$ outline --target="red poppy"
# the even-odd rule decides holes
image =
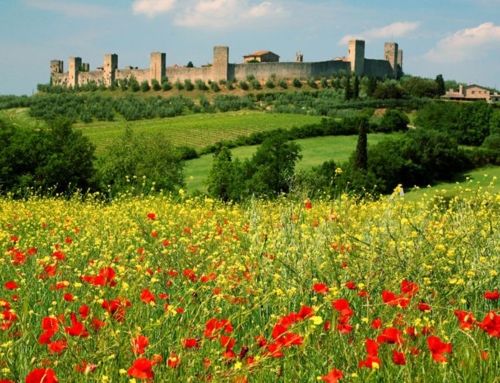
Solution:
[[[380,367],[382,363],[380,359],[378,357],[374,356],[369,356],[364,360],[360,361],[358,367],[361,368],[365,367],[366,368],[375,369]]]
[[[310,201],[306,201],[305,204],[305,209],[312,209],[312,202]]]
[[[405,365],[406,363],[406,361],[404,353],[400,352],[396,351],[398,350],[393,350],[392,353],[392,358],[393,362],[397,365]]]
[[[72,325],[71,327],[65,327],[65,330],[68,335],[73,336],[88,337],[89,335],[83,323],[78,321],[76,316],[73,312],[72,314],[71,312],[70,317]]]
[[[214,339],[217,335],[218,330],[224,330],[225,333],[229,334],[233,331],[233,327],[228,319],[217,320],[216,318],[212,318],[207,321],[205,327],[204,336],[210,339]]]
[[[346,335],[344,334],[350,334],[354,328],[354,326],[347,324],[338,324],[337,326],[337,330],[341,333],[340,334]]]
[[[10,290],[14,290],[18,288],[19,286],[13,281],[10,281],[6,282],[4,286],[5,286],[6,289]]]
[[[42,368],[40,369],[34,369],[27,375],[26,379],[26,383],[58,383],[58,380],[53,370],[49,368],[45,369],[46,368]]]
[[[452,344],[450,343],[448,344],[441,341],[439,337],[435,336],[431,336],[427,339],[428,347],[432,354],[432,358],[437,362],[444,363],[448,360],[441,354],[446,353],[452,354]]]
[[[178,357],[176,356],[175,352],[172,352],[170,356],[167,361],[167,364],[169,368],[176,368],[178,365],[180,361]]]
[[[416,295],[416,294],[419,290],[419,288],[417,284],[412,282],[410,282],[405,279],[405,280],[402,281],[401,286],[401,292],[409,297]]]
[[[382,320],[379,318],[377,318],[373,320],[371,326],[372,329],[377,329],[381,328],[382,324]]]
[[[484,294],[484,298],[490,300],[498,300],[500,296],[499,291],[500,290],[495,290],[492,292],[488,291]]]
[[[380,343],[386,343],[393,344],[395,343],[401,345],[403,342],[402,336],[402,332],[399,330],[395,328],[386,328],[382,333],[382,334],[377,337],[377,342]]]
[[[112,300],[108,301],[104,301],[101,306],[111,314],[116,321],[121,322],[125,319],[125,313],[126,315],[125,309],[131,306],[130,302],[125,298],[119,298]]]
[[[140,379],[154,379],[154,374],[152,370],[152,362],[145,358],[139,358],[134,361],[133,366],[129,368],[127,372],[129,376]]]
[[[268,352],[264,353],[264,356],[267,356],[276,358],[280,358],[284,356],[284,355],[282,351],[281,352],[282,346],[276,343],[271,343],[266,346]]]
[[[332,302],[332,307],[336,310],[343,316],[351,317],[353,315],[353,311],[352,310],[349,306],[349,302],[345,299],[339,299],[337,300]]]
[[[341,378],[342,380],[343,375],[342,371],[338,370],[334,368],[326,375],[321,378],[324,381],[328,383],[337,383]]]
[[[66,339],[63,338],[63,339],[49,343],[48,346],[50,352],[54,354],[55,353],[59,354],[67,347],[67,343]]]
[[[199,339],[189,338],[182,340],[182,344],[184,348],[198,348],[199,346]]]
[[[316,292],[321,294],[325,294],[329,292],[329,289],[326,284],[322,283],[316,283],[315,285],[314,283],[313,290]]]
[[[402,296],[397,296],[392,292],[390,292],[385,290],[382,292],[382,296],[383,302],[390,306],[397,306],[403,308],[407,307],[410,301],[407,297],[400,295]]]
[[[150,220],[155,220],[156,218],[156,217],[155,213],[151,213],[153,212],[147,214],[147,218]]]
[[[74,301],[72,300],[74,299],[72,294],[67,293],[63,295],[63,299],[68,302]]]
[[[488,333],[491,337],[495,337],[500,338],[500,315],[497,315],[495,311],[490,311],[484,318],[482,322],[478,322],[477,325],[480,328],[484,331]]]
[[[155,302],[155,297],[153,293],[147,289],[143,289],[141,293],[141,298],[140,296],[141,301],[148,304],[148,303]]]
[[[460,328],[463,330],[467,330],[471,329],[476,322],[475,318],[473,314],[474,313],[457,310],[453,312],[457,317],[460,323]]]
[[[88,316],[90,312],[90,308],[85,304],[82,304],[82,305],[79,310],[79,313],[82,319],[85,320]]]
[[[350,281],[345,284],[346,288],[352,290],[356,290],[357,288],[356,283],[352,281]]]
[[[418,309],[421,311],[426,312],[430,312],[431,310],[430,304],[429,306],[428,304],[424,302],[420,302],[418,305]]]
[[[366,350],[369,356],[378,356],[379,346],[379,344],[373,340],[368,338],[364,340],[366,341],[365,342]]]
[[[60,261],[64,261],[66,256],[63,252],[59,251],[54,251],[56,252],[53,252],[52,256],[58,260]]]
[[[201,275],[200,281],[203,283],[207,283],[208,281],[215,280],[217,277],[218,276],[214,273],[210,273],[210,274],[202,276]]]
[[[132,352],[135,354],[141,355],[145,353],[145,348],[149,345],[149,341],[148,337],[141,335],[139,335],[133,340],[132,345]]]

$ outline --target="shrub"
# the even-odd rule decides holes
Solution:
[[[249,90],[249,86],[247,82],[242,80],[243,81],[240,81],[239,85],[242,90]]]
[[[184,88],[188,91],[192,91],[196,88],[195,87],[191,80],[190,79],[186,79],[184,82]]]
[[[293,86],[296,88],[300,88],[302,87],[302,83],[299,78],[294,78],[292,82]]]

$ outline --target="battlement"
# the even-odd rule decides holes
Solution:
[[[160,52],[152,52],[150,56],[150,67],[146,69],[141,69],[129,66],[123,69],[118,68],[118,54],[105,54],[103,65],[92,72],[88,63],[82,63],[81,57],[69,57],[69,71],[64,74],[64,62],[59,60],[51,60],[50,65],[51,85],[72,86],[83,85],[91,82],[108,87],[118,80],[135,78],[139,83],[146,81],[151,85],[155,81],[161,82],[166,76],[170,82],[190,80],[215,81],[226,80],[245,80],[250,74],[256,78],[264,81],[273,75],[279,78],[304,78],[330,76],[343,72],[348,73],[354,73],[359,76],[398,78],[403,74],[403,53],[396,43],[384,43],[384,59],[365,59],[365,40],[350,40],[348,46],[348,56],[320,62],[304,62],[304,55],[300,52],[296,54],[296,62],[279,62],[279,56],[269,51],[261,51],[274,56],[270,59],[254,64],[246,63],[248,56],[244,56],[244,62],[240,64],[229,64],[229,48],[225,46],[215,46],[213,52],[213,64],[201,67],[167,67],[167,54]]]

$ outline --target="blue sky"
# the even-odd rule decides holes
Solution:
[[[167,53],[167,65],[185,65],[191,60],[197,67],[212,61],[213,45],[227,45],[230,49],[230,62],[241,63],[243,55],[262,50],[270,50],[281,56],[280,61],[294,61],[296,52],[301,51],[304,55],[304,61],[321,61],[347,55],[347,41],[354,37],[366,40],[366,58],[383,58],[384,41],[395,41],[404,52],[403,72],[416,76],[435,78],[438,73],[449,79],[491,87],[500,88],[500,0],[250,0],[2,0],[0,16],[0,94],[32,94],[38,83],[48,83],[50,59],[64,60],[64,70],[68,69],[68,56],[78,56],[90,64],[91,70],[102,65],[104,53],[118,53],[120,69],[129,65],[145,68],[149,67],[149,52],[159,51]]]

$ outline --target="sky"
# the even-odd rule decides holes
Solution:
[[[348,39],[358,38],[366,41],[365,58],[383,59],[384,42],[396,42],[404,52],[403,71],[409,75],[430,78],[442,74],[444,79],[500,89],[500,0],[212,0],[2,0],[0,15],[0,94],[30,95],[36,92],[37,83],[47,84],[50,79],[50,60],[64,60],[64,71],[68,70],[68,57],[79,57],[93,69],[103,65],[104,54],[117,53],[119,69],[128,66],[148,68],[150,52],[166,52],[168,65],[185,65],[190,61],[199,66],[212,62],[214,45],[229,46],[229,62],[241,64],[244,55],[263,50],[269,50],[279,55],[282,62],[295,61],[296,52],[302,52],[305,62],[326,61],[338,57],[347,56]]]

